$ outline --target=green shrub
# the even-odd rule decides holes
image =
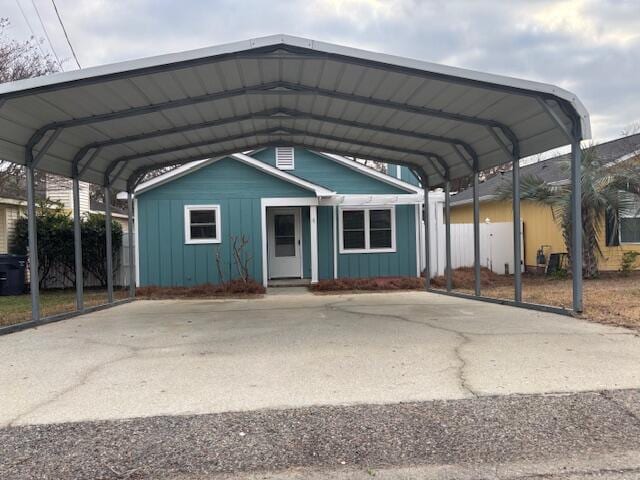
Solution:
[[[628,275],[634,268],[636,263],[637,258],[640,256],[640,252],[636,251],[627,251],[623,253],[621,261],[621,271],[624,275]]]
[[[37,239],[38,243],[39,283],[41,287],[58,280],[66,281],[75,285],[74,235],[72,218],[61,204],[47,200],[38,203],[36,210]],[[106,267],[106,238],[105,217],[101,214],[89,214],[81,219],[82,244],[84,275],[93,274],[104,288],[107,282]],[[17,220],[10,248],[11,254],[28,255],[28,219],[24,217]],[[123,231],[120,224],[112,221],[113,265],[114,273],[119,267]],[[55,278],[56,272],[60,272],[64,279]]]

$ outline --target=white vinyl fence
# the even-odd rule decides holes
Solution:
[[[513,274],[514,270],[513,247],[513,222],[489,223],[482,222],[480,226],[480,250],[481,266],[485,267],[498,274]],[[444,275],[446,259],[444,213],[444,194],[437,192],[432,192],[429,196],[430,212],[430,249],[431,271],[433,276]],[[451,244],[452,268],[469,267],[474,266],[473,224],[451,224]],[[425,268],[424,255],[424,223],[422,222],[420,237],[421,270]],[[524,250],[523,229],[521,224],[521,255],[524,260]],[[521,263],[521,272],[523,267]]]

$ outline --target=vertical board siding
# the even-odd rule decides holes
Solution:
[[[388,253],[370,253],[338,254],[338,272],[340,278],[354,278],[400,276],[416,276],[415,214],[413,205],[399,205],[395,206],[396,214],[396,252]]]
[[[356,171],[346,166],[304,149],[295,149],[295,169],[287,172],[337,192],[347,194],[405,194],[409,192],[387,183]],[[275,148],[268,148],[251,155],[257,159],[275,167]]]
[[[318,277],[320,280],[327,279],[332,279],[334,274],[333,269],[333,250],[334,244],[333,240],[334,236],[333,227],[333,207],[326,207],[318,207],[317,211],[318,231]]]
[[[311,192],[266,174],[232,159],[224,159],[139,195],[138,199],[140,256],[140,285],[185,286],[220,282],[215,259],[218,247],[221,254],[224,280],[238,277],[238,271],[234,261],[231,235],[245,235],[249,242],[244,251],[252,258],[250,265],[250,275],[259,282],[262,277],[261,197],[304,197],[313,196]],[[184,244],[184,206],[191,204],[220,204],[221,244]]]

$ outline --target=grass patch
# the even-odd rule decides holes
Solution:
[[[640,270],[625,274],[604,271],[598,278],[585,280],[583,285],[584,307],[583,318],[601,323],[629,327],[640,331]],[[528,302],[572,309],[572,279],[523,274],[523,301]],[[513,277],[496,274],[487,269],[481,269],[481,288],[483,296],[502,299],[513,299],[514,292]],[[474,279],[473,268],[461,268],[452,271],[453,288],[464,293],[474,293]],[[445,277],[436,277],[432,281],[433,288],[446,288]]]
[[[264,294],[266,290],[263,285],[252,280],[245,283],[241,280],[237,279],[223,284],[204,284],[191,287],[161,287],[155,286],[143,287],[136,289],[136,294],[137,298],[152,299],[198,298],[225,297],[233,297],[256,296]]]
[[[424,283],[422,279],[415,277],[379,277],[375,278],[339,279],[322,280],[315,284],[311,285],[310,289],[315,292],[329,292],[338,291],[342,292],[349,291],[383,291],[406,290],[416,290],[424,288]]]
[[[31,320],[31,298],[29,294],[13,296],[0,296],[0,326],[12,325],[26,321]],[[75,300],[75,290],[71,289],[63,290],[49,290],[41,291],[40,296],[40,302],[41,316],[44,317],[74,311],[76,307]],[[106,303],[107,299],[107,294],[105,290],[93,290],[84,291],[84,300],[85,306],[94,306]],[[124,298],[128,295],[128,291],[124,290],[116,290],[113,295],[117,298]]]

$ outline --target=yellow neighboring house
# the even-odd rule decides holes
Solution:
[[[521,216],[523,223],[524,260],[526,271],[535,271],[537,264],[537,253],[543,246],[545,255],[552,253],[565,253],[566,249],[561,230],[553,215],[551,208],[538,203],[525,200],[521,202]],[[615,238],[613,242],[606,238],[599,241],[603,251],[603,255],[599,262],[599,269],[605,271],[615,271],[620,269],[623,252],[632,250],[640,251],[640,216],[621,219],[618,232],[610,232],[603,223],[601,227],[602,236]],[[480,184],[479,190],[480,204],[480,221],[496,223],[501,222],[512,222],[513,217],[511,200],[498,200],[495,193],[500,183],[511,181],[511,172],[507,171]],[[640,156],[640,133],[600,144],[596,146],[598,154],[614,163],[629,160]],[[556,182],[561,183],[568,180],[567,174],[560,166],[559,157],[546,160],[521,167],[521,177],[532,175],[539,177],[548,182]],[[467,189],[453,196],[451,203],[451,223],[472,223],[473,219],[472,190]]]

